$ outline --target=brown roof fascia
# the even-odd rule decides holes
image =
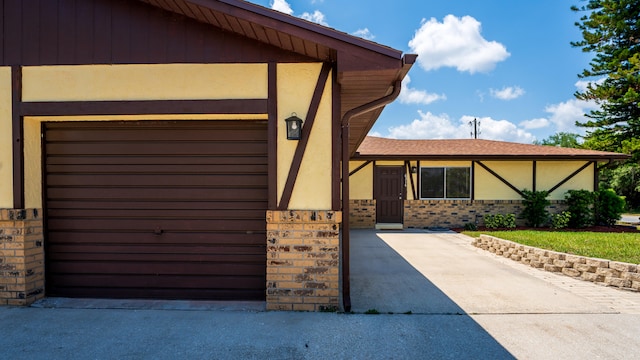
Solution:
[[[176,0],[177,4],[182,2],[200,6],[224,13],[253,23],[327,46],[336,50],[347,50],[354,51],[353,46],[398,60],[402,58],[402,52],[398,50],[360,38],[299,18],[249,2],[236,0]],[[182,15],[193,17],[186,13]],[[325,61],[328,59],[320,59]]]
[[[341,32],[331,28],[321,25],[299,18],[274,10],[244,1],[232,0],[218,0],[219,2],[274,19],[281,23],[285,23],[315,33],[343,42],[349,43],[353,45],[391,57],[400,58],[403,52],[374,42],[373,42]],[[211,3],[216,1],[210,0],[188,0],[195,3]]]

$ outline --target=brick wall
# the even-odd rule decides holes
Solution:
[[[358,229],[367,229],[374,228],[376,223],[376,200],[349,200],[349,223],[351,228]]]
[[[13,209],[1,209],[0,214],[0,305],[28,305],[44,296],[44,262],[42,210],[38,209],[17,210]]]
[[[291,210],[287,211],[267,211],[267,292],[266,297],[268,310],[323,311],[337,310],[339,306],[340,225],[342,216],[342,212],[330,211]]]
[[[411,227],[419,228],[428,227],[462,227],[467,223],[476,223],[481,226],[485,224],[483,218],[485,215],[506,214],[516,214],[516,222],[518,226],[523,226],[527,222],[520,215],[524,207],[521,200],[406,200],[404,203],[404,227]],[[546,208],[551,213],[558,213],[567,208],[562,201],[551,201],[551,205]]]

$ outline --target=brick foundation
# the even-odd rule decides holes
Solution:
[[[0,305],[28,305],[44,296],[44,261],[42,209],[29,209],[25,210],[15,209],[1,209],[0,214]]]
[[[339,282],[340,236],[339,226],[342,220],[342,213],[334,211],[291,210],[287,211],[267,211],[267,292],[266,297],[268,310],[320,311],[337,310],[339,306]]]
[[[376,223],[376,200],[349,200],[349,224],[351,228],[356,229],[367,229],[374,228]]]
[[[507,214],[516,214],[516,224],[519,226],[525,226],[526,220],[520,216],[524,208],[521,200],[408,200],[404,202],[404,226],[417,228],[430,227],[445,227],[449,228],[462,227],[467,223],[475,223],[480,226],[484,225],[484,215]],[[552,201],[547,209],[551,214],[561,212],[567,208],[562,201]]]
[[[516,224],[523,227],[527,222],[520,215],[524,207],[521,200],[404,200],[404,228],[417,228],[440,227],[453,228],[462,227],[467,223],[475,223],[480,226],[484,225],[484,216],[499,214],[517,214]],[[376,221],[376,205],[375,200],[350,200],[350,227],[355,228],[374,228]],[[566,210],[566,206],[563,201],[553,200],[547,209],[551,215]]]

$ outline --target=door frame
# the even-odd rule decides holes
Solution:
[[[373,197],[376,202],[376,223],[393,223],[404,224],[404,202],[407,196],[406,187],[406,176],[405,169],[404,165],[375,165],[373,173]],[[399,179],[400,189],[399,210],[399,217],[397,222],[380,222],[379,219],[380,212],[379,210],[379,203],[378,199],[379,195],[379,188],[378,184],[379,180],[379,171],[384,168],[394,168],[398,169],[400,174]]]

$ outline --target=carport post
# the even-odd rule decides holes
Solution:
[[[348,313],[351,309],[350,289],[349,252],[349,213],[350,209],[349,202],[349,161],[350,157],[349,144],[349,121],[355,116],[360,115],[384,106],[394,101],[400,93],[401,87],[401,80],[395,80],[391,94],[350,110],[343,116],[341,124],[342,130],[342,230],[342,239],[341,243],[342,263],[341,269],[342,273],[342,294],[344,311]]]

